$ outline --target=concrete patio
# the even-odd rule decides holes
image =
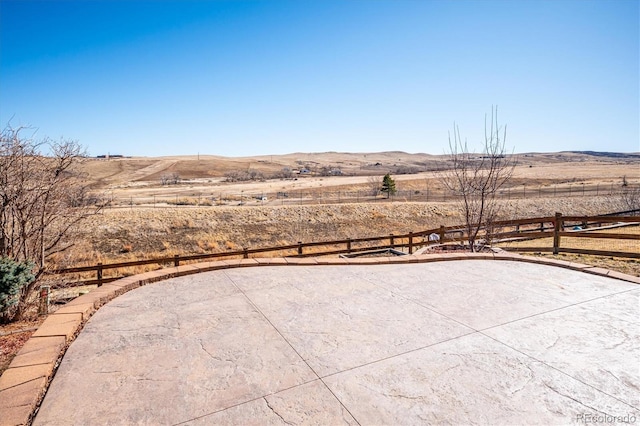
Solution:
[[[96,312],[67,351],[35,419],[34,425],[139,424],[324,424],[567,424],[640,422],[640,285],[552,266],[510,261],[461,260],[445,262],[410,264],[281,267],[273,266],[222,270],[175,278],[141,287],[121,295]]]

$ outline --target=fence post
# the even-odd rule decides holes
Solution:
[[[298,242],[298,255],[302,255],[303,253],[303,244],[302,242]]]
[[[409,232],[408,246],[408,250],[409,254],[412,254],[413,252],[413,232]]]
[[[553,254],[556,255],[559,253],[560,243],[560,237],[559,233],[563,228],[562,221],[563,223],[562,214],[557,211],[555,215],[554,227],[553,250]]]
[[[440,227],[439,233],[439,237],[440,243],[442,243],[444,242],[445,234],[445,228],[442,224]]]
[[[174,266],[177,267],[179,266],[179,256],[177,253],[174,257]]]
[[[347,238],[347,253],[351,253],[351,238]]]
[[[98,287],[102,286],[103,272],[102,265],[103,264],[99,262],[97,265],[97,270],[96,268],[97,274]]]
[[[391,233],[390,236],[390,248],[395,248],[394,239],[394,234]]]
[[[49,310],[50,296],[50,286],[41,286],[40,288],[39,315],[44,315],[48,314]]]

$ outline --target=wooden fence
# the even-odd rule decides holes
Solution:
[[[118,208],[138,206],[144,206],[152,208],[172,206],[176,207],[230,205],[311,205],[374,202],[378,203],[391,202],[443,202],[460,201],[460,196],[444,189],[426,186],[423,188],[407,190],[398,189],[395,194],[388,196],[376,189],[344,190],[333,191],[328,189],[274,191],[269,192],[231,191],[209,192],[205,190],[198,190],[197,185],[193,192],[182,190],[173,195],[152,195],[133,197],[111,197],[107,200],[107,207]],[[496,195],[500,199],[507,200],[541,198],[594,197],[607,196],[613,199],[620,199],[625,191],[634,191],[640,188],[640,184],[632,183],[624,188],[615,184],[606,185],[600,184],[586,185],[582,183],[568,183],[564,184],[542,185],[535,186],[520,185],[501,189]],[[187,181],[179,185],[192,185]]]
[[[399,235],[390,234],[383,236],[303,243],[263,248],[245,248],[235,251],[154,258],[128,262],[110,263],[59,269],[49,272],[54,275],[76,274],[94,272],[96,278],[63,284],[63,286],[100,285],[122,278],[121,276],[104,277],[104,271],[154,264],[178,266],[187,262],[236,258],[247,258],[266,253],[278,253],[279,255],[299,257],[344,254],[386,249],[406,250],[410,255],[423,246],[453,242],[464,243],[467,233],[464,225],[458,226],[445,226]],[[640,231],[636,233],[601,232],[603,226],[640,225],[640,216],[565,216],[557,212],[555,216],[501,221],[495,222],[483,228],[479,237],[486,242],[504,243],[551,238],[554,243],[546,246],[524,247],[503,247],[507,251],[529,252],[574,253],[640,259],[640,242],[637,249],[622,251],[602,250],[562,247],[563,237],[617,240],[631,240],[640,241]]]

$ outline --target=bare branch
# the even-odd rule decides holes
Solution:
[[[26,128],[13,129],[8,125],[0,135],[0,256],[9,258],[18,262],[32,262],[35,266],[34,274],[39,278],[45,269],[47,259],[55,253],[65,249],[65,239],[76,225],[88,216],[98,213],[102,207],[97,201],[97,197],[89,197],[86,184],[78,173],[76,165],[85,155],[81,146],[75,141],[64,140],[54,141],[47,139],[36,141],[22,135]],[[37,280],[24,289],[21,299],[24,301],[38,284]]]
[[[446,188],[458,197],[461,210],[465,218],[467,237],[470,249],[475,252],[477,245],[478,235],[483,226],[494,221],[498,214],[498,204],[496,200],[497,193],[510,179],[516,164],[514,157],[506,154],[506,125],[502,129],[498,123],[497,107],[492,109],[490,121],[485,115],[485,127],[483,149],[480,154],[475,154],[470,151],[466,140],[462,140],[458,126],[454,122],[453,133],[449,132],[449,167],[443,175],[442,181]]]

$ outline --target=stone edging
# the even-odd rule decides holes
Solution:
[[[257,258],[209,262],[162,269],[120,279],[104,285],[78,297],[50,315],[45,320],[17,354],[5,372],[0,377],[0,425],[30,425],[45,394],[49,384],[67,348],[83,328],[85,322],[102,306],[116,297],[138,287],[151,283],[171,278],[216,270],[241,267],[267,266],[385,264],[424,263],[439,261],[466,260],[474,259],[483,260],[507,260],[541,264],[566,268],[640,284],[640,277],[633,276],[597,267],[553,259],[534,257],[501,251],[493,253],[450,253],[377,258]]]

